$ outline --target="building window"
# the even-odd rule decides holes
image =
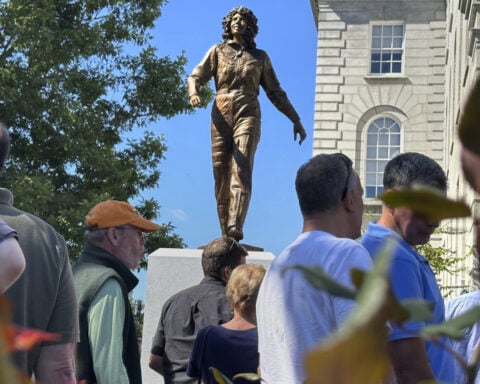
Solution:
[[[404,53],[404,24],[378,24],[371,26],[371,51],[370,74],[375,75],[400,74],[402,73],[402,65]]]
[[[367,146],[366,151],[366,165],[365,192],[367,198],[374,198],[383,192],[383,174],[385,166],[390,159],[400,152],[400,126],[398,122],[389,117],[381,117],[374,120],[369,126],[367,130],[367,135],[366,142]]]

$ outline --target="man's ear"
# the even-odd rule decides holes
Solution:
[[[232,268],[229,266],[225,266],[222,270],[222,275],[221,277],[224,282],[227,283],[230,277],[232,272]]]
[[[355,210],[355,206],[354,191],[352,188],[348,188],[346,192],[345,198],[342,201],[343,204],[345,209],[349,212],[351,212]]]
[[[114,245],[117,245],[119,241],[118,233],[116,229],[114,227],[110,227],[107,231],[107,237],[110,243]]]

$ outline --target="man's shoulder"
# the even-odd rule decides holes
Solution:
[[[477,290],[467,293],[448,299],[445,303],[446,314],[459,311],[463,312],[475,306],[480,306],[480,290]]]
[[[12,226],[18,231],[34,231],[45,232],[56,238],[60,242],[64,242],[63,236],[62,236],[56,231],[54,227],[41,218],[31,213],[22,210],[13,206],[2,204],[0,204],[0,218],[5,221],[8,225]]]
[[[174,294],[168,299],[167,299],[166,303],[171,303],[181,301],[190,301],[196,298],[201,298],[211,293],[222,292],[225,294],[226,287],[221,285],[210,283],[204,279],[201,283],[193,286],[188,287]]]

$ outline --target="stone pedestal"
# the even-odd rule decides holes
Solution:
[[[201,249],[183,249],[161,248],[150,255],[148,265],[145,309],[144,314],[143,338],[141,354],[141,360],[143,384],[163,384],[163,377],[148,367],[148,359],[153,338],[161,313],[164,302],[175,293],[185,288],[199,283],[203,277],[201,265]],[[267,267],[274,256],[271,252],[254,252],[250,251],[247,259],[247,263],[263,264]]]

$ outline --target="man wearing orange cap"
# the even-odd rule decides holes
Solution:
[[[84,237],[84,249],[73,268],[75,288],[79,305],[80,327],[80,341],[77,345],[77,380],[84,380],[88,383],[109,384],[134,384],[141,383],[140,361],[134,320],[127,294],[137,285],[138,280],[130,270],[136,269],[144,254],[144,234],[158,230],[160,226],[144,218],[128,203],[114,200],[108,200],[96,205],[87,215],[85,221],[87,227]]]

